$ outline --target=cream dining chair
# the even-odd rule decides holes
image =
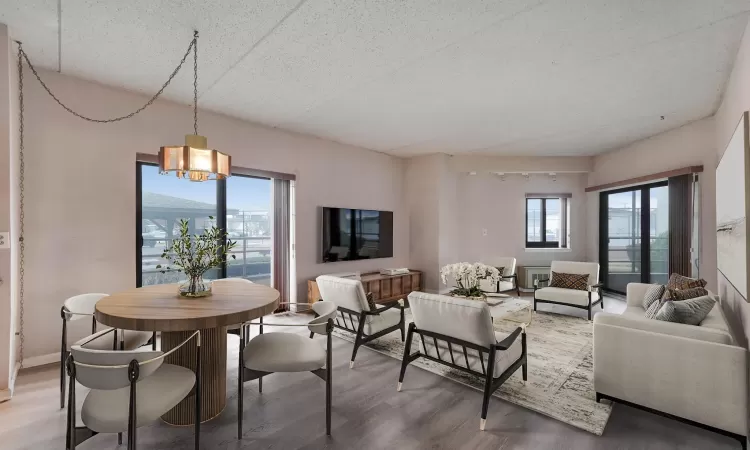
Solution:
[[[91,332],[93,336],[97,331],[97,323],[94,316],[96,303],[109,294],[97,293],[89,293],[74,296],[66,299],[61,309],[62,327],[60,362],[60,409],[64,409],[65,403],[66,375],[65,363],[69,354],[68,331],[69,322],[91,317]],[[139,331],[123,330],[114,330],[113,335],[95,339],[87,340],[85,345],[86,349],[105,350],[133,350],[146,344],[151,340],[155,350],[155,333]],[[122,339],[118,339],[118,333]]]
[[[304,324],[285,324],[249,322],[246,325],[261,325],[260,334],[249,340],[246,346],[244,337],[240,339],[238,374],[238,439],[242,439],[244,382],[259,379],[259,392],[262,392],[262,378],[267,375],[280,372],[311,372],[326,382],[326,434],[331,435],[332,343],[333,320],[337,312],[336,305],[329,301],[320,301],[313,304],[293,303],[294,305],[311,307],[317,317]],[[275,332],[263,334],[262,326],[271,327],[307,327],[310,332],[310,337],[290,332]],[[325,350],[313,339],[316,334],[327,336],[327,342]],[[244,335],[245,326],[240,327]]]
[[[179,403],[192,392],[195,398],[195,449],[199,449],[201,405],[200,399],[201,367],[201,338],[198,330],[179,345],[166,353],[152,350],[100,350],[87,348],[87,344],[114,332],[113,328],[95,334],[75,343],[67,360],[66,367],[70,382],[68,399],[66,449],[70,450],[99,433],[118,433],[118,444],[122,444],[122,432],[128,432],[128,450],[136,450],[137,428],[152,423]],[[179,349],[192,339],[196,339],[196,350],[197,364],[194,372],[187,368],[164,363],[165,357]],[[86,396],[80,413],[83,426],[76,426],[76,382],[91,389]],[[122,343],[122,334],[118,337]]]

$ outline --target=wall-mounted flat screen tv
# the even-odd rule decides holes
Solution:
[[[393,256],[393,212],[385,211],[340,208],[322,207],[322,246],[321,262],[347,261],[391,257]]]

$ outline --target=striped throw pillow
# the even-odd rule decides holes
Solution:
[[[589,274],[576,274],[560,273],[552,271],[552,276],[549,287],[553,287],[560,288],[578,290],[588,290],[588,282]]]

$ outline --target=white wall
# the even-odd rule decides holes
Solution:
[[[702,202],[701,219],[701,264],[700,275],[708,281],[711,289],[716,290],[716,246],[715,223],[715,177],[716,157],[714,149],[714,118],[707,118],[635,143],[626,147],[594,157],[594,167],[588,178],[588,185],[593,186],[627,179],[694,165],[704,165],[704,171],[700,177]],[[599,261],[599,192],[587,193],[588,212],[587,254],[589,260]]]
[[[25,358],[58,351],[60,327],[59,309],[66,297],[85,292],[113,292],[135,286],[135,152],[156,153],[161,145],[183,143],[184,135],[192,132],[192,112],[189,107],[161,101],[133,119],[106,125],[88,123],[66,113],[49,98],[34,80],[26,82],[26,130],[27,150],[26,201],[26,259]],[[404,161],[384,154],[252,124],[217,114],[202,112],[199,117],[200,132],[208,137],[210,146],[232,154],[233,165],[296,174],[297,293],[300,299],[306,296],[306,280],[323,273],[357,270],[373,270],[386,266],[409,266],[408,204],[403,195]],[[318,264],[319,239],[318,207],[322,205],[387,210],[394,211],[394,257],[380,260]],[[41,72],[51,89],[74,109],[95,117],[109,117],[133,110],[144,103],[146,97],[50,72]],[[81,334],[87,332],[83,327],[75,331]]]
[[[586,260],[585,237],[587,233],[586,212],[587,208],[585,195],[586,173],[566,174],[558,174],[554,182],[550,176],[542,174],[531,174],[528,181],[519,174],[506,174],[504,182],[498,176],[482,173],[471,175],[463,173],[458,175],[458,196],[460,200],[457,212],[459,223],[456,239],[459,251],[458,259],[464,261],[481,261],[494,256],[499,257],[512,256],[517,258],[517,265],[547,265],[553,260]],[[572,193],[570,208],[570,251],[560,250],[525,249],[525,197],[526,193]],[[487,229],[487,235],[483,236],[483,229]]]
[[[720,106],[715,115],[715,161],[718,162],[726,147],[738,123],[741,113],[750,109],[750,21],[744,34],[740,48]],[[728,317],[731,321],[737,335],[745,338],[745,345],[750,338],[750,305],[727,283],[723,279],[721,275],[714,271],[719,280],[719,291]],[[711,231],[715,233],[715,222]]]

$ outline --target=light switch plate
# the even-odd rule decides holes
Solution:
[[[0,232],[0,249],[9,249],[10,247],[10,236],[9,232]]]

